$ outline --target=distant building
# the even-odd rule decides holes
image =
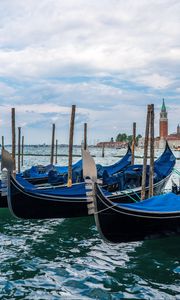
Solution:
[[[160,139],[166,139],[168,135],[168,121],[166,108],[165,103],[163,98],[163,101],[160,114],[159,127],[159,133]]]
[[[160,113],[159,126],[159,137],[156,138],[155,141],[156,139],[156,144],[157,148],[164,148],[165,144],[166,139],[167,141],[168,133],[168,120],[166,107],[164,99],[163,100],[163,101]]]
[[[111,137],[111,141],[113,144],[114,140],[113,137]]]
[[[170,146],[174,148],[179,148],[180,146],[180,128],[179,123],[177,127],[177,132],[175,133],[171,133],[173,134],[168,135],[167,140]]]
[[[180,147],[180,125],[178,124],[177,128],[177,132],[170,134],[168,134],[168,115],[164,99],[163,100],[163,101],[160,113],[159,126],[159,136],[155,138],[155,147],[158,148],[164,148],[166,140],[167,140],[170,147],[172,148],[176,148]],[[144,138],[140,138],[139,141],[138,145],[139,147],[143,147],[144,145]]]
[[[126,148],[128,144],[127,142],[115,142],[111,141],[109,142],[100,142],[95,146],[99,147],[112,148]]]
[[[170,147],[173,148],[180,147],[180,128],[179,124],[178,124],[176,133],[168,134],[168,123],[167,112],[164,100],[163,98],[163,103],[161,108],[160,117],[160,136],[156,138],[157,142],[159,141],[159,147],[157,148],[163,148],[166,140],[167,140]]]

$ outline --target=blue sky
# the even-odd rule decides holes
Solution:
[[[11,130],[10,125],[11,107],[16,107],[16,125],[21,127],[27,143],[51,143],[51,126],[55,121],[59,143],[68,143],[69,120],[71,105],[76,103],[75,143],[80,143],[83,136],[83,123],[88,122],[88,139],[90,143],[115,137],[120,132],[126,132],[131,134],[133,121],[137,121],[137,132],[143,134],[146,115],[146,104],[155,103],[155,122],[156,132],[158,136],[159,112],[163,96],[168,109],[169,125],[169,131],[173,132],[180,121],[180,23],[179,18],[180,2],[175,0],[133,0],[107,0],[96,1],[68,0],[64,1],[50,0],[25,0],[1,0],[0,15],[0,123],[1,135],[5,135],[6,144],[11,142]]]

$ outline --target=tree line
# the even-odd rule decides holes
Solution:
[[[128,135],[125,133],[119,133],[116,138],[116,142],[127,142],[131,144],[132,143],[133,135]],[[136,143],[138,143],[138,140],[143,136],[140,134],[139,133],[136,137]]]

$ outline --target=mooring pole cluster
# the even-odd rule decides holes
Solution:
[[[149,175],[149,193],[148,195],[150,198],[153,194],[153,189],[154,167],[154,105],[152,104],[147,106],[146,129],[145,128],[144,148],[143,165],[142,176],[142,181],[141,200],[145,199],[146,195],[147,177],[147,171],[148,171]],[[70,122],[69,137],[68,165],[68,176],[67,185],[70,186],[72,185],[72,167],[73,145],[74,127],[75,117],[76,105],[72,105]],[[12,108],[11,111],[12,139],[12,151],[13,167],[16,171],[16,142],[15,119],[15,108]],[[24,163],[24,136],[21,137],[21,127],[18,127],[18,163],[17,165],[19,173]],[[55,163],[57,164],[58,150],[58,140],[55,141],[55,124],[52,124],[52,133],[51,148],[50,163],[53,164],[55,159]],[[134,165],[135,156],[136,134],[136,124],[137,123],[133,122],[132,150],[132,157],[131,164]],[[84,123],[84,149],[87,150],[87,123]],[[150,162],[149,171],[147,169],[148,147],[150,143]],[[102,143],[102,157],[104,157],[104,153],[105,145],[106,144]],[[4,148],[4,136],[2,136],[2,148]]]

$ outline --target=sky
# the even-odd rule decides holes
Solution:
[[[72,103],[76,105],[75,129],[74,143],[81,143],[83,136],[83,123],[88,122],[88,143],[93,144],[99,141],[108,141],[111,137],[115,138],[119,132],[132,133],[132,123],[137,122],[137,133],[144,134],[147,104],[155,103],[155,132],[158,136],[159,114],[163,98],[165,98],[168,114],[170,133],[174,132],[180,120],[180,20],[180,0],[103,0],[99,1],[69,0],[64,1],[56,0],[0,0],[0,136],[5,135],[5,143],[11,143],[11,108],[16,107],[16,126],[21,128],[27,144],[50,143],[52,123],[56,123],[56,137],[60,143],[68,143],[69,127],[71,108]]]

